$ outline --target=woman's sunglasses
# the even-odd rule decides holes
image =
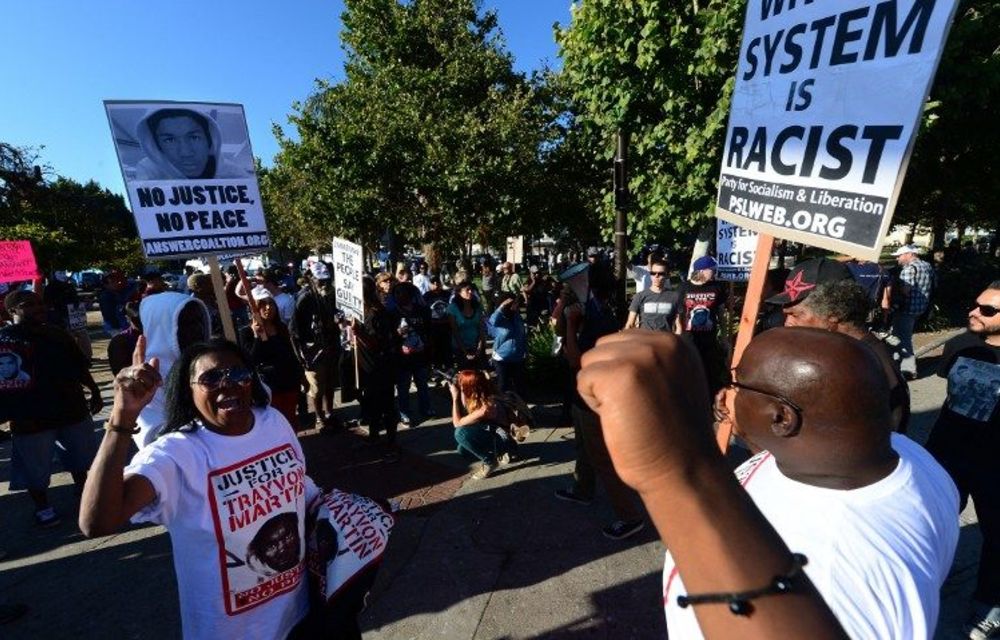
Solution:
[[[202,373],[194,382],[211,390],[217,389],[227,382],[238,385],[245,386],[251,383],[253,376],[253,372],[245,367],[234,367],[230,368],[215,368]]]
[[[978,310],[980,315],[984,317],[990,318],[995,316],[1000,312],[1000,308],[990,305],[978,304],[974,304],[970,310],[971,311]]]

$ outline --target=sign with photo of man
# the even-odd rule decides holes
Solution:
[[[716,211],[718,218],[764,233],[876,261],[897,200],[921,114],[951,23],[958,0],[843,0],[836,2],[797,2],[785,0],[749,0],[724,148]]]
[[[117,101],[104,101],[129,199],[146,256],[151,259],[267,251],[269,241],[243,107],[236,104]]]

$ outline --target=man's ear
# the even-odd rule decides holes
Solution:
[[[771,430],[774,435],[778,437],[787,438],[797,436],[801,427],[801,421],[798,413],[785,403],[781,402],[774,402],[772,406],[773,410],[771,416]]]
[[[827,329],[832,332],[838,332],[839,325],[842,319],[834,315],[829,315],[826,320]]]

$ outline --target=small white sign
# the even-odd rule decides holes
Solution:
[[[357,319],[360,323],[364,318],[363,286],[362,282],[364,274],[363,253],[361,245],[336,237],[333,241],[333,256],[334,282],[337,307],[344,312],[347,317]]]
[[[716,246],[716,256],[717,262],[716,279],[723,281],[738,282],[748,281],[755,256],[758,232],[717,219]]]

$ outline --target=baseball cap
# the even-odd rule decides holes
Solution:
[[[694,261],[692,268],[693,271],[698,271],[706,269],[717,269],[717,262],[714,257],[705,255],[698,258]]]
[[[531,265],[529,268],[529,272],[532,273],[538,273],[539,269],[537,265]]]
[[[798,303],[805,299],[816,286],[828,282],[833,282],[852,278],[851,272],[846,265],[838,261],[827,258],[817,258],[800,263],[793,268],[786,279],[783,292],[767,299],[766,302],[771,304],[786,305]]]
[[[909,253],[920,253],[920,249],[916,246],[911,244],[909,245],[904,245],[900,247],[892,253],[892,256],[897,257]]]

